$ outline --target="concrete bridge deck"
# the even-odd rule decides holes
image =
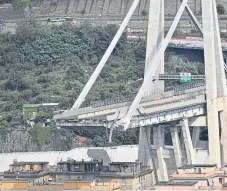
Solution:
[[[177,92],[172,91],[166,92],[162,95],[158,94],[143,99],[138,109],[134,114],[130,124],[130,128],[135,128],[142,125],[143,126],[154,124],[164,123],[172,121],[176,121],[181,119],[184,117],[192,118],[196,116],[201,116],[206,114],[205,103],[206,105],[205,90],[205,86],[195,88]],[[79,127],[89,127],[93,128],[104,127],[110,127],[109,122],[122,119],[125,115],[130,106],[131,102],[125,102],[123,103],[113,104],[95,108],[90,107],[78,109],[77,111],[73,110],[68,110],[54,117],[58,121],[58,125],[62,127],[68,128]],[[201,124],[205,126],[205,120],[202,120]]]

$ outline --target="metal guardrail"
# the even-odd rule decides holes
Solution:
[[[186,83],[182,85],[181,83],[181,85],[177,85],[173,87],[166,87],[165,90],[167,92],[169,91],[180,92],[185,90],[197,88],[205,86],[205,82],[201,82],[197,83]]]
[[[200,96],[205,94],[205,93],[203,90],[201,91],[190,93],[184,97],[182,97],[178,99],[177,100],[175,96],[175,99],[173,96],[173,99],[166,102],[159,103],[153,104],[151,104],[145,107],[146,108],[154,108],[155,112],[156,111],[164,106],[165,106],[168,111],[169,109],[168,105],[169,106],[173,107],[171,106],[174,104],[181,104],[181,103],[193,100],[196,100],[197,96]]]

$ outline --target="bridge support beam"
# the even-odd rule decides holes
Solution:
[[[189,165],[194,164],[195,164],[195,154],[192,143],[189,127],[188,123],[188,119],[186,118],[185,117],[182,121],[182,128],[183,136],[186,152],[187,158],[187,162]]]
[[[171,127],[171,133],[172,141],[174,149],[174,154],[177,168],[181,166],[182,166],[182,159],[181,159],[182,157],[180,143],[180,141],[178,132],[178,128],[175,126],[176,127]]]
[[[114,49],[117,43],[125,29],[130,19],[139,3],[140,0],[134,0],[127,14],[114,37],[106,51],[96,68],[89,79],[82,91],[78,97],[76,101],[72,107],[71,110],[78,109],[81,105],[85,99],[88,93],[92,87],[99,75],[106,63]],[[107,1],[109,0],[105,0]]]
[[[154,169],[154,166],[151,151],[151,143],[150,139],[151,133],[151,126],[146,126],[148,127],[140,127],[139,142],[138,156],[138,160],[142,163],[143,166],[148,166],[152,169]],[[155,172],[154,170],[152,173],[152,183],[155,184],[157,179]]]
[[[146,54],[145,71],[145,77],[148,73],[149,76],[148,68],[148,64],[152,64],[151,59],[153,59],[154,55],[156,55],[164,38],[164,0],[151,0],[150,2],[149,17],[148,23],[147,40]],[[149,85],[150,86],[146,88],[145,95],[146,96],[150,94],[155,90],[160,90],[160,92],[164,92],[164,81],[160,81],[156,80],[155,82],[150,81]],[[156,71],[156,75],[163,74],[164,74],[164,54],[163,54],[159,65]]]
[[[165,128],[159,125],[160,126],[154,126],[153,129],[154,141],[154,145],[157,150],[157,163],[159,163],[155,165],[156,169],[157,177],[158,177],[158,181],[168,181],[168,173],[165,161],[164,162],[163,152],[164,142]]]

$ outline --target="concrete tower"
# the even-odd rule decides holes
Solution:
[[[221,165],[220,140],[219,135],[219,119],[220,103],[220,98],[223,98],[226,96],[226,82],[224,68],[224,64],[221,45],[219,28],[217,11],[216,6],[216,0],[203,0],[202,3],[203,32],[204,42],[204,51],[205,65],[206,85],[207,107],[207,124],[208,128],[209,150],[209,163],[216,164],[220,167]],[[223,114],[221,117],[223,134],[222,136],[226,137],[226,132],[225,128],[227,128],[226,124],[226,112],[222,110]],[[224,147],[224,152],[225,160],[227,160],[227,154]],[[221,105],[225,105],[225,99],[223,99]]]

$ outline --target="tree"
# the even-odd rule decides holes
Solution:
[[[27,21],[29,21],[31,17],[31,10],[30,10],[31,8],[32,0],[13,0],[12,3],[13,8],[18,11],[22,13],[24,13],[26,20]]]
[[[32,0],[13,0],[12,3],[13,8],[18,11],[23,12],[24,12],[26,8],[31,6]]]
[[[225,9],[223,5],[219,4],[217,6],[217,11],[219,15],[223,15],[225,13]]]
[[[11,3],[11,0],[0,0],[0,4]]]
[[[38,143],[41,148],[47,141],[51,134],[51,129],[50,127],[46,127],[39,125],[35,125],[35,126],[31,131],[31,133],[34,138]]]
[[[6,116],[0,116],[0,137],[4,138],[2,139],[5,140],[7,133],[7,129],[9,125],[9,121],[10,123],[12,119],[11,117],[13,116],[9,115],[10,116],[4,115]]]
[[[56,102],[60,103],[61,109],[69,109],[75,101],[87,81],[106,50],[113,37],[118,29],[115,25],[92,27],[91,25],[73,26],[67,23],[60,26],[51,26],[39,25],[35,22],[22,22],[18,27],[15,34],[0,34],[0,115],[4,116],[7,113],[12,113],[13,122],[21,122],[22,111],[22,107],[24,103],[39,104],[49,102]],[[108,100],[104,103],[117,103],[111,101],[128,101],[128,97],[134,98],[135,94],[141,86],[142,81],[137,79],[143,79],[146,44],[145,40],[132,41],[128,41],[125,33],[117,44],[114,50],[102,72],[86,98],[86,102],[98,106],[103,103],[103,99]],[[204,73],[204,65],[199,62],[192,61],[186,65],[186,58],[176,60],[173,51],[168,57],[166,54],[167,61],[165,66],[166,72],[170,74],[177,73],[183,70],[196,75]],[[138,134],[133,131],[129,131],[113,136],[113,143],[117,145],[124,144],[133,144],[138,143]],[[75,133],[93,140],[96,146],[107,145],[108,140],[105,131],[99,132],[84,131]],[[47,136],[41,137],[41,130],[49,132],[50,127],[41,127],[33,128],[34,139],[38,141],[41,146],[48,140]],[[52,112],[39,112],[35,119],[36,124],[41,124],[52,118]],[[8,119],[3,121],[2,129],[8,129],[12,124],[10,115]],[[171,87],[175,82],[165,83]],[[201,53],[197,52],[197,56]]]
[[[144,18],[147,17],[147,11],[146,10],[142,10],[141,13],[141,14]]]

